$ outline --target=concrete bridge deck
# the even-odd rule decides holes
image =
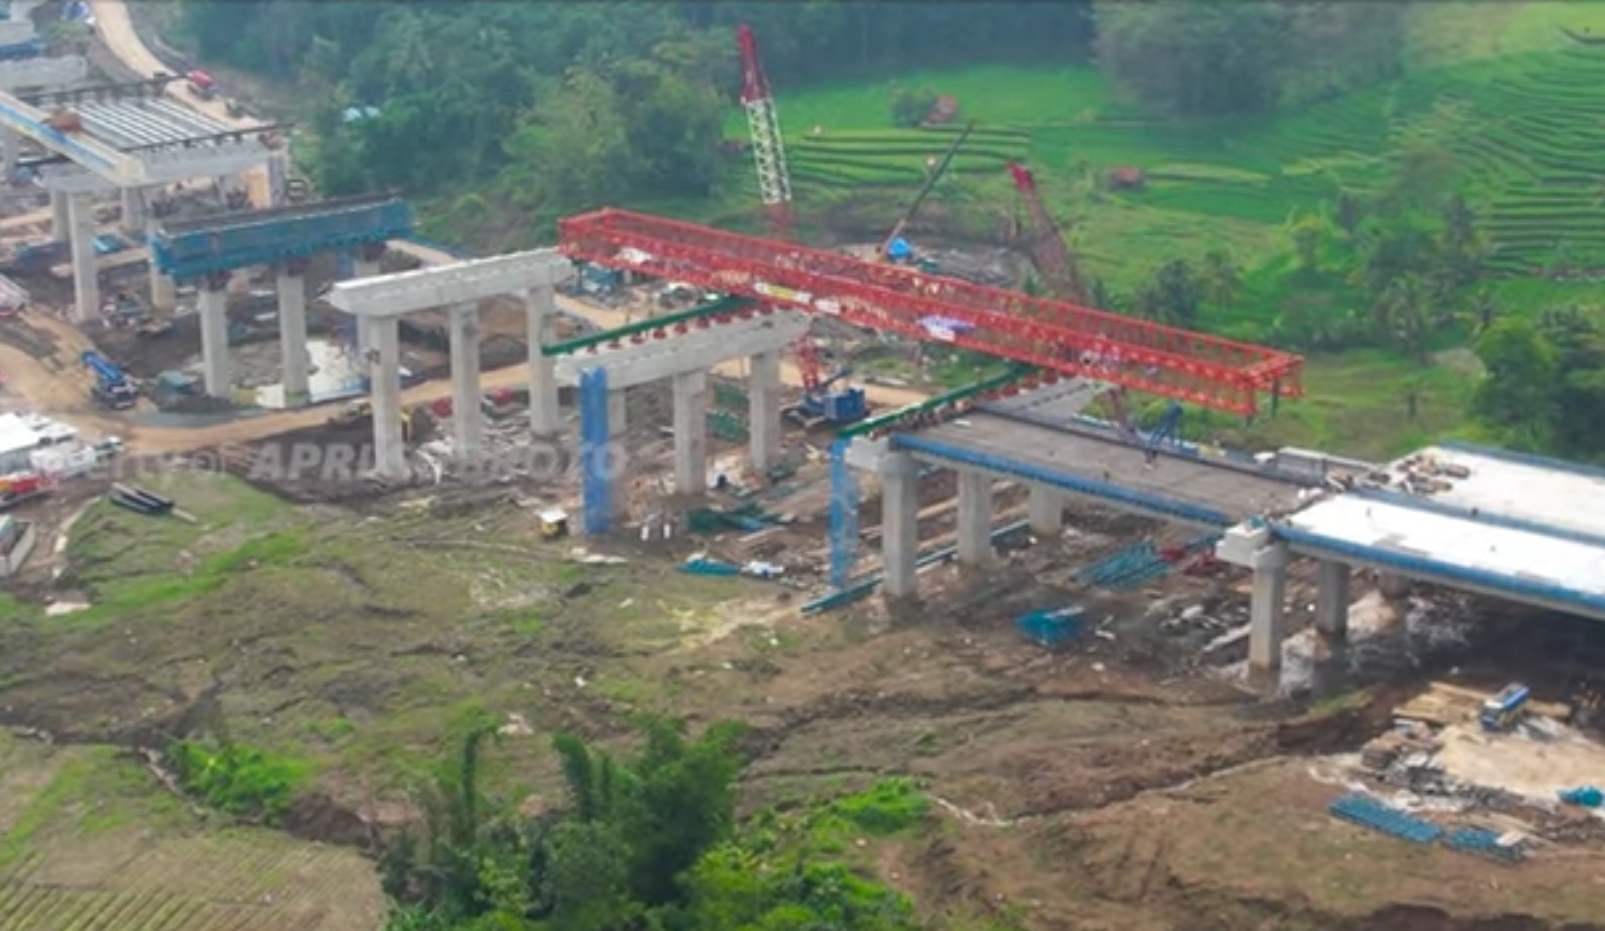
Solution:
[[[1070,425],[1050,425],[1044,415],[1053,409],[1031,405],[1029,395],[972,412],[960,420],[893,436],[891,446],[925,459],[1011,478],[1038,482],[1102,503],[1153,516],[1206,528],[1223,529],[1254,515],[1291,510],[1297,506],[1302,485],[1297,479],[1220,460],[1160,453],[1150,468],[1141,446]]]

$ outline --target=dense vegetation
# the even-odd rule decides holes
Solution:
[[[1311,353],[1317,400],[1250,428],[1205,416],[1189,424],[1229,442],[1330,444],[1383,455],[1447,430],[1579,457],[1605,456],[1605,440],[1561,415],[1598,370],[1586,344],[1605,250],[1599,190],[1605,166],[1605,110],[1593,90],[1605,76],[1605,52],[1567,42],[1552,17],[1586,14],[1507,12],[1539,5],[1360,4],[1327,0],[1220,4],[1073,2],[1055,4],[671,3],[612,5],[415,3],[403,5],[185,0],[183,30],[202,56],[298,84],[314,142],[306,165],[329,192],[398,187],[423,200],[433,230],[506,246],[540,236],[557,214],[620,202],[727,224],[756,222],[750,165],[731,142],[745,135],[734,105],[740,82],[731,25],[752,22],[781,98],[788,151],[804,219],[853,236],[890,223],[950,136],[917,125],[939,93],[984,122],[925,211],[954,234],[997,241],[1014,203],[1002,166],[1028,160],[1094,282],[1097,303],[1130,313]],[[1512,340],[1533,350],[1519,383],[1545,377],[1544,402],[1526,413],[1494,384],[1513,365]],[[1117,190],[1105,184],[1106,171],[1135,165],[1147,183]],[[375,106],[378,115],[347,121],[352,106]],[[1583,34],[1593,21],[1563,24]]]
[[[733,723],[715,724],[696,740],[688,740],[680,723],[657,719],[642,723],[642,748],[626,762],[566,734],[553,737],[568,793],[565,805],[534,813],[495,804],[480,790],[482,755],[494,734],[494,720],[482,717],[466,726],[456,753],[417,795],[427,818],[421,836],[404,835],[387,851],[382,868],[386,890],[397,904],[388,926],[391,931],[807,931],[814,928],[907,931],[917,928],[907,899],[862,877],[842,859],[848,839],[894,834],[920,825],[926,814],[925,800],[905,782],[885,782],[867,793],[790,814],[766,812],[738,828],[735,816],[735,780],[743,761],[737,744],[743,728]]]

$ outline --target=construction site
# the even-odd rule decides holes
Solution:
[[[611,208],[563,220],[556,248],[474,259],[416,239],[407,205],[392,195],[321,202],[262,161],[206,184],[142,184],[137,232],[121,192],[90,195],[98,246],[66,246],[49,195],[12,183],[5,196],[7,310],[0,322],[0,605],[29,619],[0,629],[0,725],[62,743],[157,748],[222,707],[236,736],[267,746],[304,743],[320,762],[316,786],[285,817],[293,835],[364,847],[409,820],[397,755],[436,748],[445,709],[473,698],[506,715],[514,758],[545,779],[558,765],[530,729],[621,739],[634,711],[745,720],[753,729],[742,808],[796,800],[892,774],[916,778],[951,829],[875,851],[877,872],[935,915],[977,915],[1022,928],[1341,928],[1505,931],[1597,928],[1605,782],[1605,593],[1589,570],[1605,542],[1587,508],[1512,502],[1511,488],[1550,483],[1558,500],[1589,500],[1602,478],[1578,466],[1446,443],[1390,464],[1307,450],[1232,451],[1187,438],[1187,406],[1261,417],[1300,397],[1301,358],[1095,310],[1027,165],[1011,166],[1025,226],[1013,247],[970,253],[923,249],[907,232],[971,130],[961,124],[883,240],[827,250],[798,244],[776,113],[751,31],[741,29],[744,95],[769,236],[764,239]],[[174,107],[203,105],[193,81],[139,91]],[[22,161],[80,158],[42,130]],[[0,880],[45,888],[52,873],[37,864]],[[85,313],[83,261],[94,261],[95,313]]]

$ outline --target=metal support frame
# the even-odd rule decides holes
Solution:
[[[590,535],[602,535],[610,532],[612,521],[611,430],[608,414],[609,390],[606,369],[592,368],[581,373],[579,395],[581,446],[583,519],[586,533]]]
[[[1279,351],[1172,328],[1075,305],[982,286],[832,252],[759,239],[688,223],[610,208],[561,220],[561,250],[572,258],[741,295],[795,309],[838,317],[853,324],[924,341],[935,341],[1075,376],[1104,380],[1133,389],[1245,415],[1256,413],[1259,396],[1298,397],[1303,359]]]

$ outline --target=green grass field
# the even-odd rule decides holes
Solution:
[[[1558,264],[1605,265],[1605,46],[1580,45],[1561,31],[1605,35],[1605,5],[1546,3],[1421,3],[1412,13],[1410,41],[1415,66],[1401,79],[1275,117],[1177,124],[1151,119],[1118,100],[1097,72],[1087,67],[1040,70],[1002,66],[906,75],[893,81],[779,94],[778,102],[800,214],[884,213],[889,228],[957,129],[892,129],[891,97],[901,87],[952,95],[978,127],[926,209],[967,215],[970,229],[997,229],[1020,209],[1005,168],[1009,160],[1025,160],[1085,270],[1125,294],[1171,259],[1199,260],[1209,251],[1226,250],[1249,277],[1288,255],[1290,218],[1328,209],[1340,190],[1364,191],[1378,180],[1401,135],[1428,125],[1445,134],[1461,175],[1459,182],[1495,248],[1493,290],[1504,312],[1524,313],[1552,303],[1593,301],[1605,294],[1600,284],[1550,281],[1542,273]],[[1393,452],[1459,423],[1472,377],[1463,372],[1422,375],[1414,364],[1384,355],[1311,361],[1310,401],[1290,407],[1274,433],[1299,442],[1325,441],[1364,452]],[[1232,308],[1212,308],[1204,324],[1240,338],[1260,338],[1293,295],[1256,294]],[[1143,191],[1111,193],[1099,183],[1104,172],[1119,165],[1141,168],[1150,181]],[[741,171],[725,203],[756,202],[754,182]],[[1414,391],[1422,407],[1413,421],[1397,400]],[[740,113],[733,113],[727,129],[732,137],[746,134]],[[1359,300],[1362,296],[1336,294],[1322,300]]]

